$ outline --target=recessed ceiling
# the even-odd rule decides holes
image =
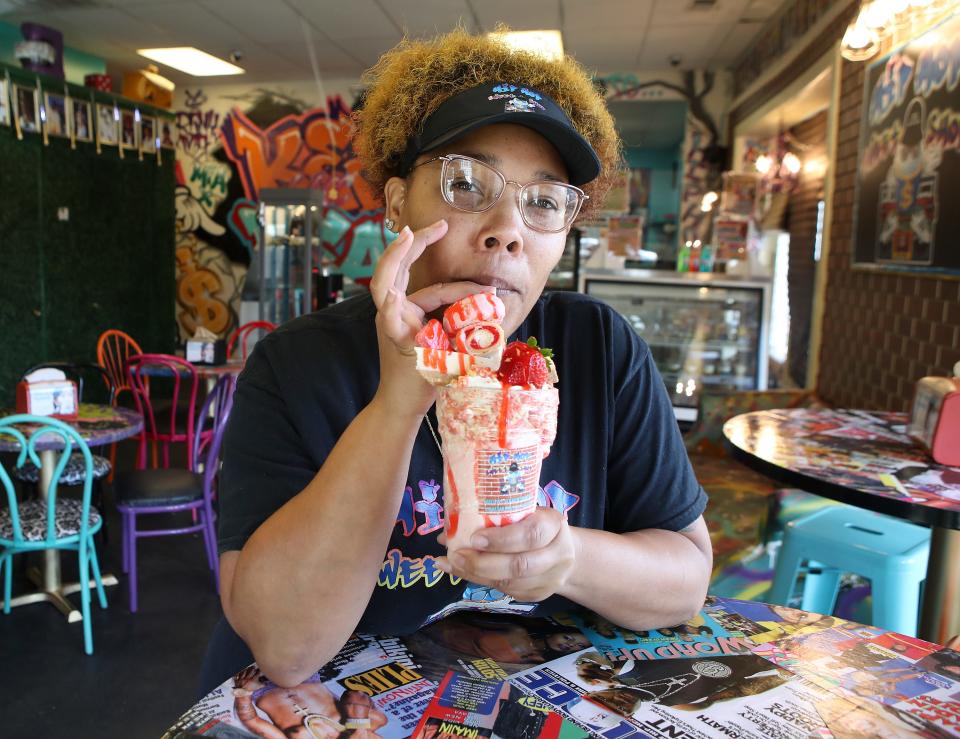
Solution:
[[[312,45],[323,77],[355,79],[406,33],[414,38],[442,32],[460,24],[472,31],[489,31],[502,22],[517,30],[561,28],[566,50],[592,72],[607,73],[668,68],[670,57],[678,57],[680,68],[718,69],[732,66],[768,20],[781,9],[787,0],[719,0],[701,9],[689,0],[405,0],[0,0],[0,21],[16,25],[27,20],[60,29],[68,46],[105,58],[112,74],[142,68],[146,62],[135,53],[136,48],[164,46],[195,46],[223,58],[239,51],[246,81],[257,82],[309,79],[312,75],[307,45]],[[160,71],[180,84],[197,84],[195,79],[165,68]]]
[[[685,132],[687,104],[682,101],[608,101],[608,107],[615,120],[625,147],[637,147],[659,149],[667,149],[676,147],[682,142]]]

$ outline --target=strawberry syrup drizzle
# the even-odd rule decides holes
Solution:
[[[500,411],[498,421],[498,440],[500,448],[505,449],[507,444],[507,427],[509,408],[509,395],[510,385],[502,382],[502,395]]]
[[[458,500],[458,494],[452,470],[448,465],[447,470],[447,476],[451,498],[449,502],[445,501],[445,506],[447,513],[447,532],[449,537],[454,537],[457,533],[459,521]]]

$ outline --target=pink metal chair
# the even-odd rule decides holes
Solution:
[[[251,321],[237,328],[233,333],[229,339],[227,347],[227,357],[231,359],[234,355],[234,351],[239,343],[241,350],[240,358],[245,361],[248,355],[248,342],[252,334],[259,332],[258,339],[274,330],[276,325],[268,321]]]
[[[232,406],[235,377],[223,376],[208,395],[197,418],[197,426],[191,436],[191,465],[189,469],[175,468],[134,470],[118,473],[114,486],[118,510],[122,517],[123,541],[122,553],[123,569],[128,575],[130,611],[135,613],[138,609],[137,544],[138,538],[167,536],[202,532],[208,564],[213,573],[216,588],[219,593],[219,573],[213,502],[219,465],[219,453],[226,424]],[[194,519],[193,524],[172,528],[137,530],[137,517],[142,515],[175,513],[190,511]],[[213,433],[206,442],[202,426],[207,417],[213,418]]]
[[[170,444],[183,443],[186,447],[188,469],[193,469],[194,438],[199,377],[193,365],[182,358],[164,354],[142,354],[131,356],[128,360],[128,374],[137,409],[144,416],[144,430],[141,436],[137,459],[137,470],[147,469],[147,442],[159,445],[162,451],[162,468],[170,468]],[[160,401],[151,396],[150,380],[153,376],[156,389],[159,377],[168,378],[172,385],[171,396]],[[153,467],[157,467],[156,452],[153,456]]]

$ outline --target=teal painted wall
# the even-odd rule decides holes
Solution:
[[[106,64],[103,59],[71,48],[67,46],[64,50],[64,65],[66,78],[68,82],[82,85],[84,76],[88,74],[106,74]],[[14,48],[16,44],[23,40],[19,27],[8,23],[0,22],[0,62],[20,67],[20,62],[14,57]]]
[[[655,149],[636,147],[629,147],[624,150],[628,167],[647,169],[651,170],[648,222],[658,222],[664,220],[665,214],[674,214],[676,220],[680,210],[680,186],[682,181],[681,148]]]

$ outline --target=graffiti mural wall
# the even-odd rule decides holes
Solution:
[[[226,86],[178,91],[176,144],[177,164],[176,212],[177,318],[182,338],[188,338],[201,326],[220,336],[227,336],[239,323],[242,301],[256,301],[255,288],[247,289],[247,272],[259,248],[257,205],[261,188],[314,188],[324,193],[327,204],[322,234],[325,265],[362,284],[370,280],[375,262],[385,245],[382,209],[360,177],[358,164],[349,140],[352,93],[347,85],[333,88],[324,105],[316,105],[317,93],[312,83],[260,87]]]
[[[326,102],[320,106],[314,82],[290,83],[263,86],[229,85],[178,90],[176,104],[177,191],[176,198],[177,317],[182,340],[190,336],[201,326],[225,337],[239,324],[243,301],[257,301],[256,290],[246,275],[258,249],[257,197],[262,188],[315,188],[326,194],[327,204],[323,228],[324,257],[331,268],[362,284],[367,283],[387,241],[381,207],[363,181],[349,139],[350,115],[357,90],[353,81],[329,84]],[[712,181],[719,170],[708,161],[710,152],[723,143],[724,117],[730,101],[730,81],[724,73],[712,74],[669,70],[658,73],[606,75],[598,79],[610,100],[682,99],[688,101],[681,224],[684,234],[705,232],[709,223],[698,207],[703,193],[717,185]]]

